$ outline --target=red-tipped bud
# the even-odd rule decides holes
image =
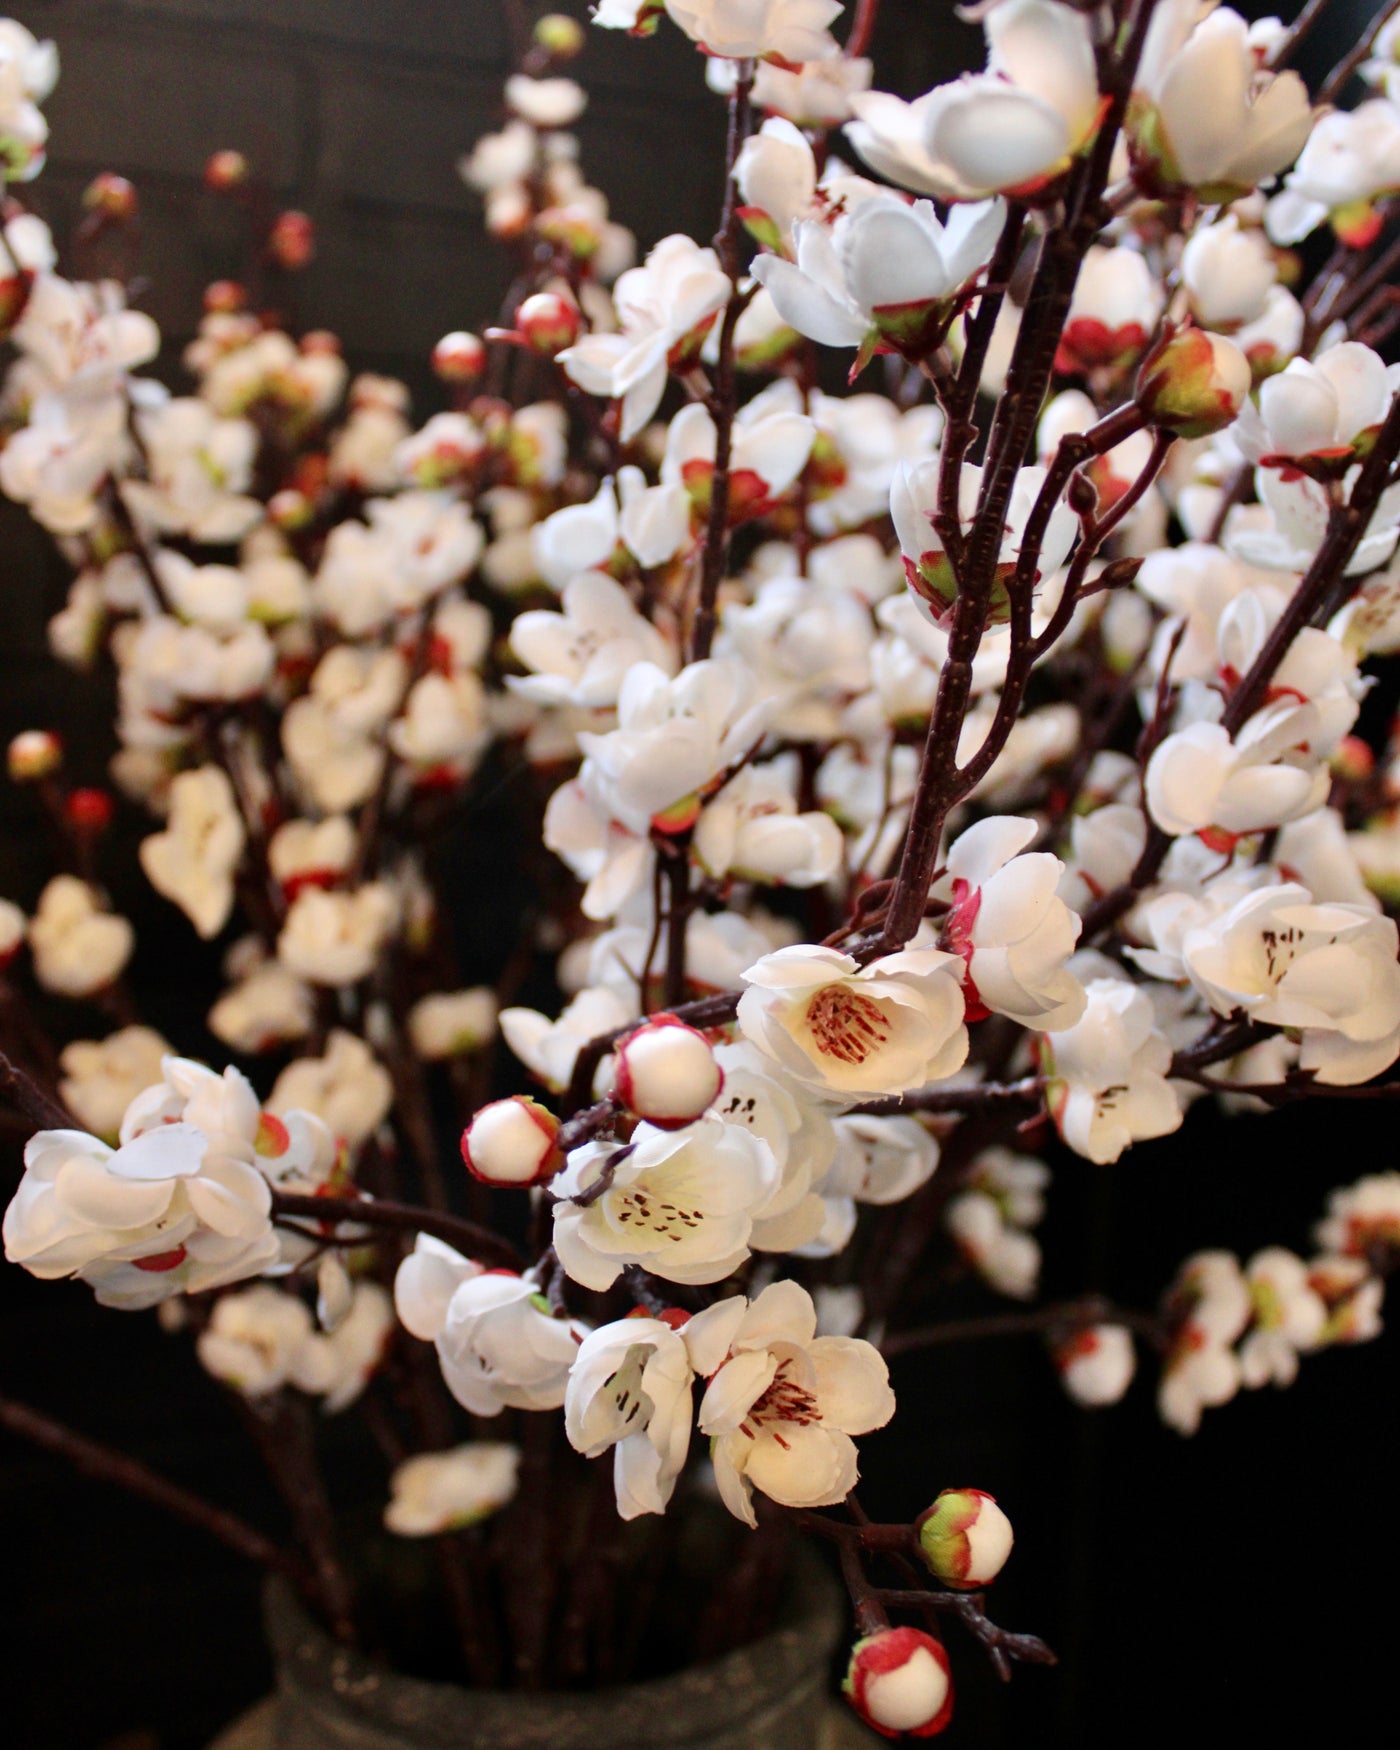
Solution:
[[[1358,783],[1366,781],[1373,775],[1375,768],[1375,756],[1368,744],[1356,736],[1344,736],[1329,761],[1332,772],[1341,780]]]
[[[669,1014],[655,1015],[616,1045],[615,1095],[631,1112],[662,1129],[677,1129],[698,1119],[717,1098],[723,1085],[723,1074],[704,1035]]]
[[[560,293],[540,292],[526,298],[516,310],[516,330],[530,349],[544,356],[551,357],[574,344],[578,337],[580,325],[580,312],[573,299]]]
[[[992,1582],[1010,1555],[1014,1539],[1011,1523],[993,1497],[978,1489],[943,1490],[931,1507],[915,1521],[920,1550],[927,1567],[945,1584],[956,1589],[976,1590]]]
[[[36,781],[53,775],[61,766],[63,755],[62,741],[55,733],[45,730],[29,730],[16,735],[10,742],[7,754],[8,775],[16,783]]]
[[[250,165],[243,153],[231,149],[223,149],[212,154],[206,162],[203,175],[206,186],[214,192],[226,192],[244,185],[248,180],[250,173]]]
[[[441,380],[455,384],[471,384],[477,381],[485,368],[486,348],[480,337],[468,331],[453,331],[439,340],[432,353],[432,364],[434,371]]]
[[[887,1739],[906,1735],[917,1738],[930,1738],[944,1731],[952,1718],[953,1694],[948,1657],[942,1645],[926,1632],[908,1627],[881,1629],[855,1644],[842,1691],[861,1720]]]
[[[205,290],[203,300],[204,309],[208,313],[232,314],[242,311],[247,306],[247,290],[241,283],[230,280],[220,280],[211,283]]]
[[[563,1160],[555,1141],[561,1124],[557,1117],[528,1096],[514,1096],[488,1104],[477,1113],[461,1137],[461,1151],[465,1165],[474,1176],[485,1183],[502,1187],[523,1188],[548,1181],[559,1170]]]
[[[573,60],[583,50],[587,36],[582,26],[576,19],[562,13],[547,13],[535,22],[533,33],[535,42],[557,61]]]
[[[315,227],[309,216],[303,212],[290,209],[278,214],[268,234],[268,252],[275,263],[286,271],[299,271],[309,264],[315,253]]]
[[[112,172],[103,172],[94,178],[84,192],[82,199],[85,208],[115,222],[127,222],[135,216],[138,206],[137,190],[128,179]]]
[[[75,830],[86,835],[96,835],[106,830],[111,821],[115,809],[109,792],[96,788],[84,787],[72,790],[66,798],[65,810],[68,821]]]
[[[1136,381],[1135,399],[1149,423],[1184,438],[1197,438],[1222,430],[1233,422],[1252,386],[1252,370],[1243,352],[1232,342],[1200,328],[1187,327],[1164,336],[1144,359]]]

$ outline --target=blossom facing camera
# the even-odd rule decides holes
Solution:
[[[944,1732],[952,1717],[953,1693],[948,1657],[942,1645],[928,1633],[908,1627],[886,1628],[856,1642],[842,1687],[844,1695],[863,1722],[884,1737],[930,1738]]]
[[[615,1093],[628,1109],[662,1130],[677,1129],[697,1119],[718,1098],[724,1079],[709,1042],[696,1030],[667,1014],[654,1016],[617,1045]]]
[[[580,312],[573,299],[558,293],[541,292],[524,299],[516,313],[517,331],[530,350],[550,358],[574,344],[580,332]]]
[[[1200,328],[1186,327],[1163,337],[1144,359],[1136,381],[1135,400],[1150,423],[1183,438],[1199,438],[1222,430],[1234,422],[1252,386],[1252,372],[1246,355],[1232,342]]]
[[[462,1134],[461,1145],[462,1158],[471,1175],[489,1185],[522,1188],[542,1183],[553,1177],[563,1162],[555,1141],[561,1124],[558,1118],[528,1096],[515,1096],[490,1103],[478,1112]]]
[[[992,1496],[979,1489],[945,1489],[915,1523],[921,1554],[930,1571],[943,1583],[955,1589],[976,1590],[994,1581],[1011,1553],[1014,1535],[1010,1520]]]

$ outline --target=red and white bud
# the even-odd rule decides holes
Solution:
[[[468,331],[453,331],[442,337],[433,349],[432,364],[435,374],[443,381],[459,384],[470,384],[478,380],[484,370],[486,361],[486,348],[480,337]]]
[[[214,152],[206,162],[204,169],[204,180],[207,187],[216,192],[226,192],[247,183],[250,173],[249,162],[243,153],[230,149]]]
[[[246,288],[237,281],[224,279],[212,282],[206,287],[203,298],[203,306],[206,313],[230,314],[243,311],[247,307],[248,297]]]
[[[724,1076],[704,1035],[668,1014],[654,1016],[617,1044],[614,1094],[628,1109],[661,1129],[679,1128],[698,1119],[719,1096]]]
[[[81,787],[71,791],[65,800],[65,814],[71,826],[79,833],[96,835],[104,831],[110,824],[114,811],[114,804],[111,796],[107,791],[93,787]]]
[[[119,222],[127,222],[135,216],[138,205],[137,191],[129,179],[112,172],[101,172],[92,180],[84,191],[82,201],[88,211],[101,214],[104,218]]]
[[[522,1188],[547,1181],[559,1170],[563,1159],[555,1143],[561,1121],[538,1102],[526,1096],[514,1096],[488,1104],[477,1113],[462,1135],[460,1152],[469,1171],[481,1181],[495,1186]]]
[[[1015,1536],[1010,1521],[992,1496],[976,1488],[945,1490],[916,1522],[920,1551],[931,1572],[945,1584],[956,1589],[976,1590],[988,1584],[999,1574],[1011,1552]]]
[[[15,783],[36,781],[53,775],[61,766],[63,754],[62,742],[54,732],[43,730],[31,730],[22,732],[13,737],[7,750],[7,765],[10,778]]]
[[[881,1736],[927,1738],[940,1734],[952,1720],[953,1693],[948,1658],[942,1645],[926,1632],[908,1627],[883,1628],[855,1643],[842,1691],[859,1717]]]
[[[518,334],[532,351],[551,358],[575,343],[580,331],[580,311],[572,298],[558,292],[539,292],[525,299],[517,309],[515,321]]]
[[[307,266],[315,253],[315,230],[313,222],[306,213],[296,210],[285,210],[275,219],[268,236],[268,252],[274,262],[286,271],[297,271]]]
[[[1119,1402],[1124,1395],[1134,1375],[1136,1360],[1132,1336],[1122,1325],[1102,1324],[1083,1328],[1053,1347],[1053,1360],[1068,1395],[1082,1405],[1096,1407]]]
[[[1136,382],[1135,399],[1149,422],[1180,437],[1197,438],[1222,430],[1234,422],[1252,387],[1252,372],[1247,357],[1232,341],[1195,327],[1186,327],[1161,339],[1144,360]]]

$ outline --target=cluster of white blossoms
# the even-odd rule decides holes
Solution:
[[[49,638],[61,662],[116,683],[111,788],[76,780],[52,731],[17,736],[8,763],[62,840],[64,864],[23,906],[0,899],[6,1041],[80,1126],[35,1135],[5,1225],[5,1254],[41,1277],[79,1276],[109,1305],[187,1301],[205,1368],[255,1402],[290,1389],[344,1409],[407,1335],[433,1346],[450,1397],[506,1437],[451,1446],[447,1424],[395,1469],[387,1525],[430,1536],[507,1506],[541,1412],[589,1459],[612,1451],[619,1513],[660,1514],[707,1450],[720,1497],[735,1518],[842,1503],[857,1478],[856,1442],[895,1407],[881,1346],[916,1348],[909,1301],[949,1279],[1015,1303],[1008,1329],[1040,1331],[1068,1395],[1104,1406],[1130,1388],[1139,1335],[1161,1352],[1160,1413],[1184,1433],[1242,1386],[1290,1382],[1301,1354],[1373,1336],[1400,1233],[1394,1174],[1337,1193],[1311,1262],[1279,1247],[1272,1203],[1253,1257],[1197,1252],[1158,1309],[1040,1304],[1041,1223],[1060,1169],[1110,1171],[1137,1144],[1188,1148],[1196,1101],[1238,1115],[1339,1090],[1388,1099],[1400,1084],[1400,739],[1374,746],[1372,691],[1400,646],[1400,313],[1388,283],[1400,173],[1400,27],[1371,34],[1357,108],[1313,102],[1284,25],[1203,0],[1155,0],[1128,30],[1069,0],[986,0],[984,65],[908,101],[874,87],[867,6],[843,44],[838,0],[600,0],[593,22],[644,38],[668,20],[703,52],[707,82],[732,108],[724,222],[712,242],[669,233],[642,255],[580,166],[580,25],[546,16],[504,90],[505,118],[460,163],[517,275],[499,326],[446,334],[433,355],[444,404],[419,423],[403,383],[350,369],[333,334],[292,332],[239,283],[213,284],[176,394],[147,374],[161,338],[120,282],[65,279],[48,229],[9,189],[0,254],[0,488],[57,538],[74,576]],[[261,1081],[199,1069],[139,1019],[143,948],[103,886],[114,807],[144,818],[138,862],[178,937],[218,944],[219,983],[200,997],[210,1033]],[[895,1628],[861,1640],[849,1688],[859,1712],[887,1735],[941,1731],[952,1702],[941,1644]],[[18,185],[41,167],[55,51],[0,21],[0,174]],[[989,1496],[961,1490],[920,1547],[944,1584],[1001,1565],[1010,1528]],[[483,949],[457,851],[468,840],[520,938]],[[111,175],[89,190],[87,230],[127,239],[137,192]],[[311,222],[287,212],[260,239],[273,275],[305,263]],[[86,1005],[53,1053],[35,1049],[29,1000]],[[242,199],[254,172],[232,151],[207,167],[214,194]],[[1338,253],[1312,286],[1291,247],[1324,226]],[[467,1176],[443,1173],[442,1116],[455,1101]]]

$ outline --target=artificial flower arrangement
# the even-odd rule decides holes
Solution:
[[[100,884],[113,790],[69,783],[59,734],[39,725],[10,744],[10,779],[34,787],[67,851],[29,916],[0,900],[7,1094],[33,1130],[3,1225],[6,1257],[42,1279],[78,1277],[106,1307],[157,1314],[235,1397],[297,1516],[294,1553],[5,1399],[3,1425],[147,1490],[293,1578],[346,1643],[364,1624],[307,1411],[370,1416],[389,1463],[382,1521],[397,1538],[432,1540],[472,1683],[617,1680],[585,1623],[624,1565],[620,1532],[714,1494],[758,1550],[796,1529],[834,1545],[855,1613],[847,1698],[886,1737],[937,1735],[954,1707],[942,1626],[955,1617],[1003,1673],[1050,1650],[990,1619],[983,1595],[1012,1550],[1011,1521],[988,1493],[928,1479],[905,1524],[872,1524],[857,1503],[858,1441],[896,1413],[884,1356],[920,1347],[950,1268],[1014,1303],[1075,1400],[1112,1405],[1147,1359],[1165,1422],[1186,1434],[1241,1389],[1293,1380],[1303,1355],[1373,1337],[1400,1238],[1400,1173],[1336,1188],[1308,1259],[1283,1248],[1190,1256],[1155,1308],[1038,1300],[1038,1223],[1060,1150],[1111,1170],[1133,1143],[1177,1132],[1196,1099],[1247,1110],[1400,1091],[1399,820],[1393,753],[1353,733],[1377,661],[1400,647],[1400,366],[1389,365],[1400,170],[1400,29],[1385,6],[1317,93],[1288,65],[1326,7],[1312,0],[1291,27],[1194,0],[983,0],[986,66],[907,103],[872,86],[870,0],[837,42],[838,0],[600,0],[595,27],[686,33],[729,120],[724,206],[713,245],[669,235],[642,259],[577,160],[579,23],[543,15],[503,91],[507,118],[461,165],[519,268],[496,327],[446,335],[433,358],[452,405],[415,429],[401,383],[349,373],[333,335],[289,332],[265,304],[315,246],[304,214],[259,221],[249,164],[221,151],[206,180],[256,218],[261,286],[213,284],[179,396],[145,375],[161,337],[116,279],[70,281],[21,191],[42,167],[55,48],[0,22],[0,329],[8,344],[0,486],[54,536],[76,574],[49,636],[59,661],[116,676],[115,795],[150,819],[140,867],[200,938],[227,946],[207,1026],[232,1060],[200,1063],[138,1019],[123,979],[134,936]],[[452,975],[453,868],[434,849],[441,823],[506,774],[531,801],[501,857],[538,900],[493,989]],[[490,1534],[514,1521],[555,1559],[552,1600],[511,1597]],[[121,238],[138,197],[112,173],[89,189],[85,238]],[[548,962],[561,998],[552,1014],[510,1000]],[[35,1014],[75,1005],[57,1050]],[[458,1102],[461,1168],[434,1116]],[[576,1633],[561,1667],[549,1639],[562,1614]]]

